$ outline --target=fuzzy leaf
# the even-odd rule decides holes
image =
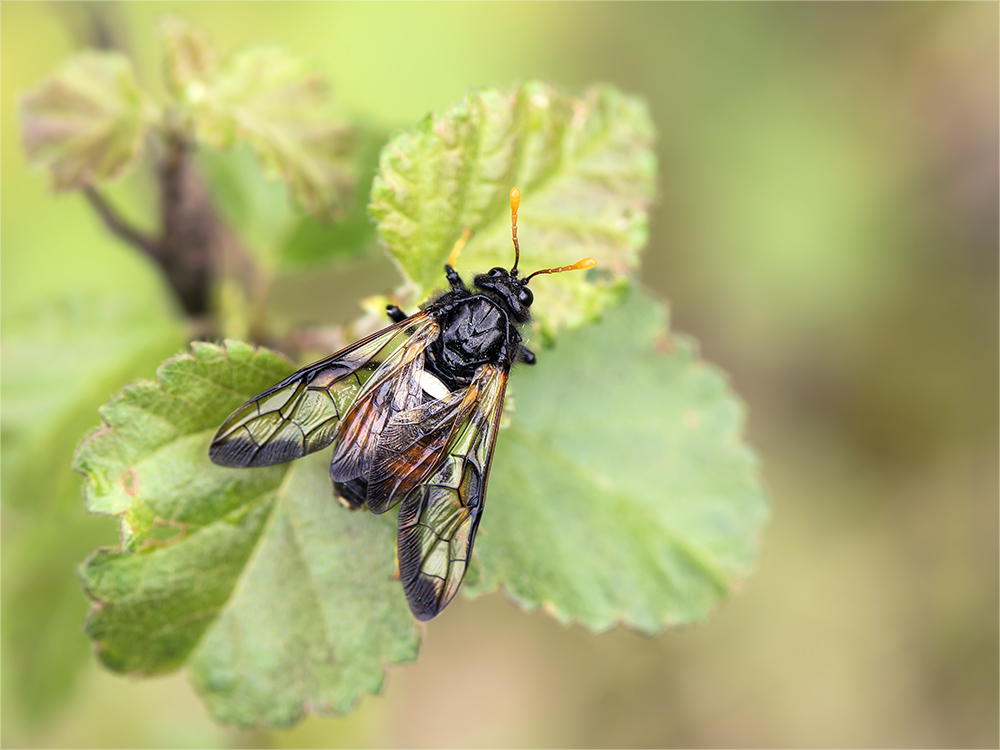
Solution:
[[[394,138],[383,151],[369,209],[378,222],[381,238],[421,297],[442,284],[442,268],[465,228],[473,232],[456,267],[467,276],[497,266],[512,267],[514,255],[511,241],[509,195],[515,185],[522,193],[518,222],[522,272],[563,265],[591,255],[599,265],[581,281],[578,274],[546,277],[534,284],[536,318],[545,333],[595,319],[602,309],[621,297],[647,235],[647,209],[653,195],[656,164],[652,148],[654,130],[644,102],[607,86],[594,86],[578,97],[565,94],[548,84],[532,80],[511,91],[488,89],[474,92],[439,115],[428,116],[413,129]]]
[[[279,48],[253,48],[233,55],[214,76],[204,67],[206,77],[194,79],[183,88],[184,100],[190,109],[197,138],[213,149],[227,149],[242,139],[251,145],[263,170],[270,176],[285,179],[292,197],[312,214],[322,218],[340,216],[352,195],[355,181],[351,129],[331,114],[327,81],[299,59]]]
[[[761,530],[768,513],[752,452],[742,443],[743,409],[729,391],[723,374],[699,361],[692,342],[668,336],[662,310],[651,300],[633,291],[624,305],[608,312],[601,324],[564,334],[554,350],[540,352],[538,366],[518,369],[513,381],[518,403],[512,426],[498,441],[488,502],[477,543],[482,578],[468,593],[501,587],[527,609],[542,605],[563,622],[577,621],[598,632],[621,623],[646,633],[699,621],[753,569]]]
[[[23,97],[21,104],[24,145],[32,164],[48,169],[55,189],[74,189],[119,176],[133,165],[138,158],[153,109],[137,83],[131,62],[121,53],[89,51],[75,56]]]
[[[267,179],[262,175],[249,145],[242,145],[228,151],[218,152],[203,149],[199,155],[199,161],[217,206],[226,220],[247,247],[251,248],[264,263],[283,269],[313,267],[330,260],[355,257],[367,252],[380,252],[374,227],[367,214],[365,205],[378,159],[378,153],[386,138],[384,134],[357,130],[358,161],[366,178],[358,181],[349,211],[336,222],[328,222],[292,209],[285,183]]]
[[[97,602],[86,624],[105,664],[116,670],[150,675],[188,663],[196,686],[215,718],[243,725],[292,723],[305,711],[346,712],[362,692],[380,689],[386,664],[414,659],[420,636],[394,572],[395,515],[347,511],[335,503],[327,476],[328,450],[286,465],[250,470],[223,469],[208,462],[207,447],[215,430],[232,409],[291,371],[284,359],[231,341],[224,350],[206,343],[160,367],[158,383],[137,383],[101,410],[107,425],[82,444],[76,466],[88,476],[86,495],[90,510],[122,516],[123,547],[94,554],[82,568],[86,589]],[[637,292],[595,326],[561,336],[558,347],[540,353],[538,367],[515,370],[516,406],[512,427],[500,433],[486,508],[476,547],[479,559],[463,589],[475,595],[501,586],[526,608],[543,605],[557,617],[600,631],[620,622],[648,633],[699,620],[751,570],[767,511],[751,452],[741,443],[742,411],[719,373],[699,362],[690,343],[668,339],[660,307]]]
[[[415,658],[419,636],[398,583],[393,578],[394,519],[347,512],[334,500],[323,457],[249,471],[223,469],[208,462],[208,445],[219,424],[237,406],[291,371],[286,361],[267,351],[230,341],[225,350],[209,344],[194,344],[194,352],[168,361],[159,369],[158,383],[138,382],[101,410],[107,424],[82,443],[75,466],[87,476],[86,497],[90,511],[122,516],[122,549],[96,551],[81,569],[86,590],[96,601],[85,630],[97,642],[100,659],[112,670],[144,675],[158,674],[190,662],[194,681],[216,719],[241,724],[293,724],[305,710],[348,711],[363,690],[378,691],[387,663]]]
[[[168,18],[161,25],[161,32],[166,47],[167,81],[174,93],[190,100],[196,100],[204,96],[204,86],[217,72],[217,54],[204,31],[194,27],[179,18]]]

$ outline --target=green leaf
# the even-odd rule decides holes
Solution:
[[[82,568],[85,588],[97,602],[85,626],[107,667],[132,674],[157,674],[190,661],[195,683],[216,718],[239,724],[290,725],[309,707],[319,711],[349,711],[363,690],[378,691],[387,663],[414,659],[419,636],[398,583],[394,579],[394,519],[346,511],[334,500],[323,455],[290,464],[248,471],[219,468],[207,460],[208,444],[221,421],[238,405],[291,372],[288,362],[269,352],[230,341],[225,349],[197,343],[192,354],[178,357],[161,366],[157,383],[139,382],[101,409],[106,425],[82,444],[75,466],[87,476],[86,498],[91,511],[122,516],[122,549],[97,551]],[[168,538],[156,540],[157,528]]]
[[[661,307],[635,291],[622,306],[608,312],[600,324],[562,335],[556,349],[540,353],[537,367],[516,369],[512,382],[518,402],[512,425],[498,440],[489,497],[476,545],[482,571],[478,585],[465,587],[468,594],[501,587],[525,608],[541,606],[563,622],[576,621],[597,632],[622,624],[647,633],[699,621],[749,574],[757,556],[760,531],[769,514],[751,451],[742,443],[743,408],[730,393],[723,374],[699,361],[691,341],[668,336]]]
[[[367,202],[378,163],[379,153],[387,139],[387,133],[358,127],[355,132],[360,177],[356,185],[354,198],[349,211],[341,220],[334,223],[324,222],[309,216],[303,217],[293,229],[280,251],[279,258],[283,267],[296,269],[314,267],[327,261],[354,258],[369,252],[380,252],[375,228],[367,212]]]
[[[2,684],[5,694],[3,711],[10,710],[17,725],[28,723],[43,725],[53,712],[73,695],[78,673],[87,663],[93,649],[79,627],[88,607],[73,569],[92,547],[115,540],[115,529],[106,519],[86,515],[79,503],[80,484],[79,477],[69,492],[77,502],[75,506],[66,505],[38,520],[9,506],[4,509],[0,601],[0,635],[3,643]],[[61,468],[70,473],[67,460]]]
[[[158,363],[184,345],[184,331],[172,318],[170,311],[124,298],[73,294],[4,317],[2,344],[3,372],[0,390],[4,407],[2,411],[2,450],[7,463],[2,476],[2,503],[36,514],[48,513],[66,496],[78,501],[78,480],[68,468],[81,432],[94,424],[94,409],[129,380],[153,371]]]
[[[287,726],[298,720],[305,711],[345,713],[354,707],[362,691],[378,693],[384,681],[386,664],[415,660],[421,633],[410,613],[395,573],[396,514],[377,515],[347,511],[334,500],[328,474],[329,456],[317,454],[301,460],[288,473],[267,534],[241,584],[240,590],[194,655],[192,678],[214,716],[231,723]]]
[[[2,590],[3,684],[18,721],[41,722],[74,692],[76,675],[92,651],[79,626],[88,606],[73,568],[91,548],[116,538],[115,529],[107,520],[87,515],[81,503],[81,478],[69,468],[80,434],[95,423],[95,409],[126,382],[154,371],[157,364],[184,345],[182,328],[171,320],[170,312],[148,301],[142,304],[122,298],[75,294],[4,316],[2,346],[3,378],[0,384],[3,468]]]
[[[267,179],[261,174],[250,147],[244,144],[223,152],[203,150],[199,153],[199,162],[206,176],[214,201],[226,220],[247,247],[252,248],[259,258],[281,270],[310,268],[331,260],[355,258],[378,247],[375,229],[367,214],[365,205],[378,159],[378,154],[387,137],[381,133],[358,129],[356,136],[360,174],[368,176],[358,181],[350,210],[337,222],[328,222],[295,210],[290,206],[286,183]]]
[[[288,187],[284,182],[262,175],[254,148],[238,139],[227,136],[224,142],[212,144],[225,150],[198,149],[197,155],[199,166],[207,179],[213,201],[227,223],[263,263],[272,263],[277,251],[301,216],[290,204]],[[218,73],[218,56],[204,31],[176,18],[169,18],[161,26],[167,53],[167,76],[173,90],[188,107],[186,114],[192,118],[212,102],[201,103],[208,97],[214,97],[213,87]],[[211,111],[206,115],[210,119],[214,116]],[[192,121],[189,126],[192,130],[195,126]]]
[[[654,192],[656,164],[652,148],[654,130],[644,102],[607,86],[594,86],[578,97],[565,94],[548,84],[532,80],[511,91],[488,89],[472,93],[440,115],[429,116],[413,129],[394,138],[383,151],[369,207],[385,244],[421,297],[443,282],[442,268],[465,228],[473,232],[457,266],[468,275],[496,266],[511,267],[514,257],[510,234],[509,193],[517,185],[522,195],[518,223],[522,271],[570,264],[584,256],[596,257],[599,266],[581,280],[578,273],[544,278],[534,285],[536,319],[545,333],[595,319],[602,309],[620,299],[647,236],[647,209]]]
[[[292,723],[306,711],[349,711],[362,691],[379,691],[386,665],[415,658],[420,636],[394,572],[395,513],[348,512],[335,502],[329,483],[327,450],[282,466],[250,470],[223,469],[208,462],[207,449],[215,430],[232,409],[292,371],[287,362],[268,351],[229,341],[224,349],[205,343],[161,366],[157,382],[132,385],[101,411],[107,424],[81,445],[76,466],[86,474],[89,509],[122,517],[122,549],[98,551],[81,569],[87,591],[97,602],[85,626],[107,667],[132,674],[154,674],[189,663],[195,684],[215,718],[243,725]],[[541,353],[538,367],[516,370],[517,407],[512,427],[499,435],[487,504],[476,547],[479,560],[464,588],[475,595],[501,586],[524,607],[543,606],[563,621],[577,621],[598,632],[620,623],[648,633],[699,620],[752,570],[767,509],[751,453],[741,442],[743,412],[717,371],[699,362],[691,344],[667,336],[661,308],[637,292],[595,326],[563,335],[557,348]]]
[[[55,189],[74,189],[119,176],[134,165],[141,151],[144,137],[155,110],[137,83],[131,62],[121,53],[89,51],[75,56],[23,97],[21,104],[24,145],[32,164],[48,169]]]
[[[341,215],[352,195],[355,181],[352,141],[349,127],[332,114],[327,81],[298,58],[279,48],[253,48],[234,54],[214,75],[208,62],[199,66],[191,60],[202,61],[201,52],[189,53],[194,44],[176,44],[171,67],[191,116],[196,138],[213,149],[228,149],[240,140],[250,143],[265,174],[285,180],[294,199],[315,216],[329,218]]]
[[[204,31],[194,27],[181,19],[174,17],[165,19],[160,29],[166,47],[166,75],[168,84],[173,92],[186,100],[198,100],[204,96],[206,83],[214,76],[217,70],[217,54]]]
[[[238,143],[230,150],[219,152],[201,150],[198,155],[198,161],[206,177],[213,200],[226,222],[262,263],[273,268],[278,254],[302,216],[290,203],[287,185],[281,181],[270,179],[262,175],[252,149],[246,143]]]

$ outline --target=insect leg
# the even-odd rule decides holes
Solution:
[[[387,314],[393,322],[397,323],[401,322],[407,318],[407,314],[400,309],[397,305],[388,305],[386,309]]]
[[[519,348],[519,357],[522,362],[529,365],[534,365],[537,360],[535,354],[522,345]]]
[[[446,277],[453,291],[468,291],[460,276],[457,273],[450,265],[445,265],[445,271]]]

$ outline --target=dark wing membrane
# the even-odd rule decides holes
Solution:
[[[330,473],[337,496],[351,508],[366,504],[371,512],[382,513],[392,507],[437,466],[455,427],[478,400],[478,385],[474,383],[451,392],[430,372],[425,369],[425,346],[413,344],[399,351],[366,385],[343,420],[339,439],[331,462]]]
[[[446,398],[428,401],[418,406],[395,413],[377,441],[367,484],[367,505],[372,512],[379,513],[386,511],[418,485],[423,483],[440,464],[452,438],[478,404],[480,396],[479,383],[473,382],[470,386],[451,392]]]
[[[476,404],[455,427],[440,462],[421,484],[409,491],[401,504],[399,513],[398,554],[400,576],[412,613],[420,620],[432,619],[452,600],[464,578],[483,507],[490,465],[502,410],[508,372],[499,366],[490,365],[482,367],[470,388],[479,391]]]
[[[431,337],[421,336],[413,345],[402,348],[393,353],[357,395],[349,411],[344,417],[341,435],[331,461],[330,475],[339,494],[339,485],[353,483],[352,488],[359,494],[367,483],[380,436],[395,415],[420,403],[423,397],[420,383],[424,370],[424,350]]]
[[[370,380],[414,340],[422,341],[436,333],[437,325],[429,314],[421,312],[387,328],[299,371],[250,400],[231,415],[218,431],[210,447],[209,456],[216,464],[236,468],[266,466],[290,461],[330,445],[337,436],[342,415],[346,414]]]

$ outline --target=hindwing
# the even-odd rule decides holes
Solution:
[[[405,375],[391,387],[377,388],[359,397],[353,409],[345,418],[342,438],[335,449],[330,471],[338,495],[352,505],[366,504],[373,513],[383,513],[395,505],[414,487],[423,481],[440,463],[453,433],[476,403],[480,391],[477,383],[434,397],[423,390],[427,375],[421,359],[410,364]]]
[[[395,421],[427,401],[430,397],[424,393],[425,371],[424,347],[408,347],[394,353],[382,369],[373,376],[357,396],[350,410],[344,417],[340,437],[334,451],[330,468],[330,475],[339,496],[353,506],[367,502],[370,510],[379,514],[391,506],[391,497],[382,502],[368,494],[368,486],[379,455],[378,447]]]
[[[399,512],[398,547],[399,574],[412,612],[418,619],[427,620],[437,615],[454,597],[465,575],[483,508],[489,471],[501,415],[508,374],[507,370],[497,365],[482,366],[469,388],[472,398],[462,400],[470,405],[460,413],[435,464],[404,497]]]

